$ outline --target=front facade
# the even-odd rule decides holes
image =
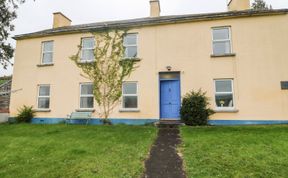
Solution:
[[[217,112],[211,118],[211,124],[243,124],[288,123],[288,92],[285,85],[288,80],[288,53],[286,53],[288,40],[288,10],[251,11],[247,10],[233,11],[222,13],[161,17],[157,17],[157,1],[152,1],[150,7],[154,10],[150,18],[138,19],[130,21],[108,22],[105,26],[112,29],[119,25],[130,29],[124,41],[127,57],[136,57],[140,59],[138,63],[139,67],[123,84],[123,94],[120,102],[109,118],[115,123],[141,124],[155,122],[160,119],[167,120],[179,119],[179,109],[181,105],[181,99],[188,91],[201,89],[206,92],[210,98],[211,108]],[[91,54],[94,46],[94,42],[89,31],[103,28],[103,23],[75,26],[69,26],[64,27],[38,32],[30,34],[16,36],[17,43],[12,88],[18,92],[12,93],[10,109],[11,117],[15,117],[18,108],[24,105],[33,105],[37,110],[37,117],[33,121],[37,123],[55,123],[63,121],[71,112],[80,111],[93,111],[98,108],[93,100],[90,81],[80,75],[81,71],[68,57],[77,53],[78,47],[82,40],[82,59],[88,61],[92,59]],[[95,111],[93,117],[96,124],[98,116]]]

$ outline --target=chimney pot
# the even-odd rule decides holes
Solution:
[[[61,27],[70,26],[72,21],[70,19],[60,12],[56,12],[54,13],[53,14],[53,28],[57,28]]]

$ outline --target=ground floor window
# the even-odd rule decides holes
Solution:
[[[232,109],[234,106],[233,95],[234,97],[233,90],[233,80],[231,79],[219,79],[215,80],[215,97],[216,107],[222,109]]]
[[[50,107],[50,85],[39,85],[38,90],[38,108],[41,109],[49,109]]]
[[[93,88],[93,84],[91,83],[84,83],[80,84],[80,108],[83,109],[90,109],[94,107],[94,103]]]
[[[138,107],[138,89],[137,82],[124,82],[122,86],[122,103],[122,107],[125,109],[137,109]]]

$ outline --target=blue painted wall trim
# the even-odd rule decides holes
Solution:
[[[218,126],[237,125],[267,125],[284,124],[288,124],[288,120],[210,120],[208,121],[210,125]],[[140,125],[151,124],[159,121],[159,119],[110,119],[113,125],[114,124],[138,125]],[[33,118],[32,120],[32,124],[56,124],[65,123],[65,118]],[[89,125],[101,125],[102,123],[100,119],[94,118],[89,121]],[[70,124],[86,124],[86,120],[76,119],[75,120],[71,120]]]
[[[232,125],[267,125],[284,124],[288,124],[288,120],[210,120],[207,122],[211,125],[219,126]]]
[[[65,123],[65,119],[63,118],[33,118],[31,122],[33,124],[56,124]]]
[[[160,120],[158,119],[111,119],[109,120],[113,123],[111,124],[118,124],[135,125],[140,125],[151,124],[156,122]],[[33,118],[31,123],[34,124],[56,124],[65,123],[65,118]],[[93,119],[89,120],[89,125],[100,125],[102,124],[101,119],[97,118],[91,118]],[[69,124],[86,124],[86,120],[82,119],[74,119],[70,121],[69,120]]]

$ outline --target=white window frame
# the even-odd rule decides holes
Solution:
[[[212,27],[212,54],[215,55],[226,55],[233,54],[232,36],[231,27],[232,26],[222,26],[220,27]],[[216,54],[214,52],[214,42],[226,42],[229,41],[230,43],[230,53]],[[218,30],[220,29],[228,29],[229,37],[228,39],[220,40],[214,40],[214,30]]]
[[[126,111],[138,111],[139,109],[139,89],[138,82],[134,81],[125,81],[127,82],[123,82],[122,85],[122,97],[121,110]],[[127,96],[136,96],[137,98],[137,108],[125,108],[124,105],[124,97],[126,97]],[[126,84],[127,83],[135,83],[136,85],[136,94],[124,94],[124,84]]]
[[[39,86],[38,84],[38,88],[37,103],[37,109],[42,110],[49,110],[51,106],[51,101],[50,103],[51,99],[50,100],[51,92],[51,86],[48,84],[40,84]],[[39,98],[48,98],[49,100],[49,107],[47,108],[39,108]],[[45,96],[40,96],[40,88],[43,87],[47,87],[48,85],[49,89],[49,95]]]
[[[54,41],[52,40],[48,41],[45,41],[41,42],[41,64],[45,64],[43,65],[48,64],[53,64],[54,52],[53,53],[54,49]],[[51,62],[47,63],[46,63],[42,60],[44,60],[44,54],[46,54],[47,53],[52,53],[52,58]],[[52,51],[44,51],[44,44],[46,43],[50,43],[48,42],[52,42]]]
[[[234,79],[214,79],[214,89],[215,93],[214,95],[214,99],[216,110],[235,110],[235,99],[234,94],[235,96],[234,85]],[[216,101],[216,95],[218,94],[232,94],[232,98],[233,106],[231,107],[218,107]],[[233,91],[229,92],[217,92],[216,89],[216,82],[218,81],[231,81],[231,90]]]
[[[84,109],[85,111],[85,109],[90,110],[94,108],[94,102],[95,104],[94,100],[94,96],[92,92],[92,94],[82,94],[82,85],[93,85],[93,83],[80,83],[79,87],[80,85],[80,90],[79,103],[79,107],[80,109]],[[81,105],[81,97],[93,97],[93,104],[92,108],[82,108]]]
[[[131,35],[135,35],[136,37],[136,44],[132,45],[128,45],[124,43],[124,39],[123,41],[123,45],[125,48],[124,58],[127,59],[133,59],[138,58],[139,53],[138,52],[138,33],[129,33],[125,35],[124,38],[127,36]],[[136,51],[137,53],[136,57],[128,57],[126,53],[126,48],[128,47],[136,47]]]
[[[95,61],[95,57],[94,55],[94,59],[86,60],[83,59],[83,50],[93,50],[93,54],[96,46],[95,42],[96,44],[96,42],[94,37],[84,37],[82,38],[81,39],[81,55],[80,62],[90,62]],[[86,39],[93,39],[94,41],[94,46],[90,48],[84,48],[83,45],[84,44],[83,41],[84,40]]]

